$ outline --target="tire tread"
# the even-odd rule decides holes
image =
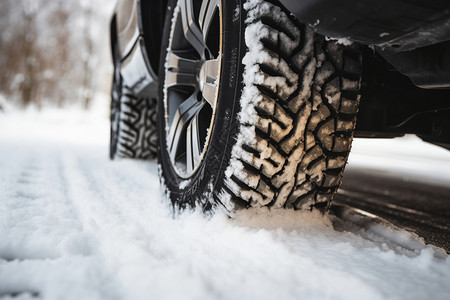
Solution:
[[[118,157],[123,158],[142,159],[147,160],[156,158],[157,148],[157,122],[156,117],[157,103],[155,99],[147,98],[138,98],[128,92],[123,92],[120,98],[120,109],[114,112],[118,114],[118,126],[112,129],[112,133],[116,138],[112,139],[112,143],[116,140],[116,149],[112,158]]]
[[[261,58],[252,64],[244,57],[245,71],[257,65],[264,81],[245,82],[242,98],[246,96],[246,89],[256,92],[254,108],[256,120],[242,122],[232,154],[225,184],[221,192],[221,201],[236,203],[236,207],[259,207],[264,206],[281,208],[310,209],[314,206],[326,207],[340,186],[342,175],[350,149],[358,110],[361,69],[361,60],[359,52],[354,46],[343,46],[332,41],[328,41],[297,21],[292,15],[288,15],[277,2],[260,0],[249,2],[244,6],[248,13],[246,36],[261,27],[259,42],[257,47],[261,48]],[[251,129],[255,135],[253,139],[244,138],[243,131],[247,133]],[[249,53],[255,45],[247,45]]]

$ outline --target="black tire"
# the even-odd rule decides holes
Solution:
[[[215,117],[202,161],[197,170],[187,178],[180,174],[170,157],[167,145],[165,79],[162,75],[158,113],[160,144],[158,156],[162,171],[162,182],[174,206],[180,208],[199,206],[208,209],[217,205],[232,213],[233,209],[262,206],[278,208],[308,209],[327,206],[338,189],[351,146],[360,96],[361,57],[357,47],[341,45],[316,34],[309,28],[301,24],[275,1],[221,1],[222,20],[222,59]],[[177,1],[169,1],[162,50],[169,47],[170,30]],[[166,74],[165,64],[167,52],[162,51],[160,75]]]
[[[151,159],[156,158],[157,149],[157,120],[156,122],[157,103],[156,99],[144,98],[138,98],[128,91],[126,87],[122,85],[122,79],[119,71],[120,67],[116,65],[114,74],[111,100],[111,114],[110,118],[111,122],[110,141],[110,158],[113,159],[119,157],[123,158],[144,159]]]
[[[116,44],[113,49],[114,61],[115,61],[111,94],[110,119],[110,150],[109,154],[111,159],[115,158],[117,151],[119,127],[120,107],[120,101],[122,93],[122,79],[120,73],[120,69],[117,63],[118,49],[118,45]]]

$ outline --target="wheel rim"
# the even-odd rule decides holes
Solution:
[[[164,91],[166,145],[173,168],[180,177],[189,178],[197,171],[201,164],[208,148],[216,111],[220,78],[222,39],[222,21],[220,0],[179,0],[172,21],[168,51],[166,57]]]

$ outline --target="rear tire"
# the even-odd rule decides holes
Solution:
[[[166,84],[169,70],[166,63],[168,52],[164,51],[161,57],[161,82],[158,120],[160,141],[159,161],[162,169],[162,181],[174,206],[181,208],[199,206],[208,209],[217,205],[225,207],[228,212],[238,208],[261,207],[304,209],[327,206],[340,186],[341,178],[351,146],[360,96],[361,56],[356,46],[344,46],[316,34],[309,28],[301,24],[276,2],[260,0],[243,2],[237,1],[221,1],[220,6],[222,16],[220,52],[222,59],[218,84],[217,102],[208,141],[203,147],[204,155],[197,169],[191,174],[181,173],[171,157],[168,145],[168,115],[170,100]],[[171,49],[173,29],[180,20],[173,10],[177,1],[170,1],[166,20],[163,49]]]
[[[110,158],[114,159],[118,157],[122,158],[145,159],[152,159],[156,157],[157,147],[157,138],[156,119],[157,103],[156,99],[144,98],[138,98],[131,93],[127,91],[127,88],[123,86],[121,77],[118,66],[116,66],[113,83],[111,107],[111,113],[110,154]]]

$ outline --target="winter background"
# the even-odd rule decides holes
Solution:
[[[88,108],[97,100],[99,94],[109,92],[111,82],[110,75],[111,69],[109,46],[109,22],[115,4],[115,0],[72,0],[68,1],[60,0],[1,0],[0,6],[0,108],[12,103],[15,107],[25,107],[32,106],[39,108],[50,106],[55,107],[64,107],[76,105]]]
[[[424,243],[420,237],[386,224],[353,231],[338,231],[333,228],[333,216],[289,211],[243,211],[233,220],[219,212],[210,218],[198,212],[187,212],[174,217],[165,199],[160,197],[157,162],[122,160],[112,162],[108,158],[109,126],[109,95],[112,69],[109,51],[109,21],[115,1],[1,0],[0,8],[0,299],[284,299],[450,299],[450,260],[443,250]],[[418,182],[431,182],[448,186],[450,182],[450,152],[422,142],[414,136],[391,140],[355,140],[348,167],[389,174]]]

